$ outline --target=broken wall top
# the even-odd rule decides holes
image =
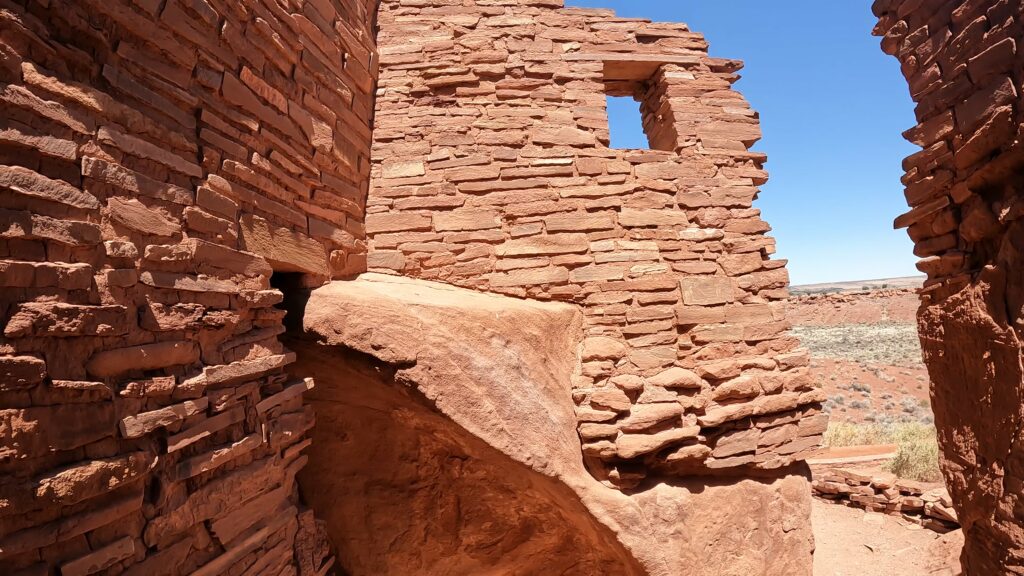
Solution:
[[[471,3],[383,1],[380,6],[378,40],[381,57],[370,190],[366,222],[369,268],[522,297],[574,302],[584,311],[585,333],[574,390],[583,448],[596,473],[623,487],[634,486],[649,474],[717,473],[722,469],[785,467],[816,447],[825,419],[817,417],[821,396],[807,377],[807,355],[787,333],[783,306],[788,280],[784,261],[770,260],[775,245],[752,202],[765,180],[764,155],[748,149],[761,136],[756,114],[732,87],[740,63],[708,57],[706,40],[683,25],[617,17],[608,10],[562,9],[559,2]],[[608,148],[607,95],[637,98],[652,150],[619,150]]]

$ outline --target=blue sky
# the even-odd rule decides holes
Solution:
[[[910,241],[903,230],[892,230],[892,219],[907,210],[900,181],[902,159],[918,149],[899,135],[914,124],[913,106],[896,60],[880,52],[878,39],[870,34],[875,22],[868,1],[787,0],[783,2],[741,0],[566,0],[567,5],[615,9],[620,16],[684,22],[709,40],[711,56],[744,60],[743,78],[735,85],[760,113],[764,137],[754,148],[767,153],[770,179],[756,202],[778,243],[777,258],[787,258],[793,284],[848,280],[861,280],[918,274]],[[612,141],[615,147],[635,147],[629,142],[647,142],[639,124],[615,106],[610,111],[613,130],[620,119],[635,130],[622,141]]]

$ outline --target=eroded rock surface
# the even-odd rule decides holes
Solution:
[[[1024,319],[1024,149],[1024,108],[1022,43],[1024,39],[1024,5],[1018,0],[993,2],[877,0],[873,5],[884,52],[898,57],[916,105],[918,125],[903,134],[923,149],[904,160],[906,197],[912,209],[895,220],[896,227],[906,227],[921,259],[917,267],[928,275],[917,316],[922,348],[932,382],[932,396],[946,482],[964,530],[965,542],[962,558],[967,575],[1024,574],[1024,345],[1021,338]]]
[[[314,291],[306,307],[304,327],[315,342],[293,343],[302,358],[295,369],[311,372],[319,383],[311,398],[319,415],[310,467],[300,479],[306,498],[323,513],[344,564],[356,574],[401,573],[446,557],[436,573],[458,573],[471,567],[522,565],[521,574],[545,573],[530,570],[541,551],[570,551],[580,564],[566,566],[567,574],[583,574],[600,565],[603,573],[681,575],[810,574],[812,540],[809,528],[810,493],[806,474],[799,469],[763,480],[660,481],[630,494],[597,482],[583,466],[569,381],[580,349],[581,315],[571,306],[482,294],[437,283],[367,273],[354,281],[332,283]],[[481,516],[495,515],[488,521],[510,533],[507,543],[494,542]],[[374,510],[403,510],[409,513],[374,516]],[[369,529],[389,536],[375,540],[363,536]],[[425,502],[440,502],[436,510]]]

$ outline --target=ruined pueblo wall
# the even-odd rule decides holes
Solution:
[[[1024,445],[1020,434],[1024,423],[1024,384],[1021,333],[1024,310],[1024,151],[1022,144],[1024,59],[1020,52],[1024,38],[1024,8],[1019,0],[977,1],[878,1],[874,5],[883,51],[898,57],[915,101],[918,124],[904,135],[923,149],[904,160],[906,197],[912,210],[896,219],[896,227],[906,227],[921,258],[918,268],[928,274],[918,315],[921,343],[932,381],[933,404],[943,456],[943,472],[967,540],[962,557],[967,575],[1024,574],[1024,500]]]
[[[298,502],[294,481],[314,418],[300,398],[313,382],[287,379],[282,368],[295,359],[279,342],[284,311],[273,307],[283,296],[268,283],[272,272],[301,272],[309,283],[363,269],[362,204],[368,182],[375,49],[370,27],[374,3],[362,0],[270,1],[87,0],[67,2],[21,1],[0,3],[0,444],[0,573],[81,575],[101,572],[134,574],[318,574],[331,562],[321,530]]]
[[[572,302],[582,307],[586,323],[581,363],[573,385],[583,449],[596,475],[627,489],[649,474],[717,474],[786,467],[817,446],[827,418],[819,414],[821,396],[807,376],[807,354],[787,335],[783,304],[789,283],[784,261],[770,259],[775,245],[752,202],[766,177],[763,154],[747,150],[760,136],[757,115],[732,87],[740,62],[710,58],[703,37],[680,25],[619,18],[607,10],[563,9],[560,0],[509,2],[427,0],[412,2],[383,0],[379,13],[381,68],[376,109],[371,186],[366,217],[369,268],[521,297]],[[608,94],[632,96],[640,101],[652,150],[610,150],[605,99]]]

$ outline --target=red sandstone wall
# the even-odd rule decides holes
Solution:
[[[912,209],[896,220],[896,227],[907,227],[920,260],[918,267],[929,276],[922,294],[918,320],[924,357],[931,375],[933,403],[943,457],[943,472],[967,539],[962,558],[967,575],[1024,574],[1024,500],[1024,376],[1021,326],[1024,319],[1024,135],[1024,60],[1020,52],[1024,36],[1024,7],[1019,0],[878,0],[873,4],[884,51],[898,57],[915,101],[918,124],[904,135],[923,149],[904,160],[906,197]]]
[[[326,570],[329,553],[311,515],[298,501],[293,483],[314,417],[300,398],[311,382],[289,381],[282,368],[295,359],[278,341],[284,312],[273,307],[282,296],[268,284],[273,271],[303,272],[310,283],[364,269],[362,214],[367,181],[375,50],[370,25],[374,3],[362,0],[322,0],[299,2],[204,0],[84,0],[76,2],[27,1],[0,3],[0,522],[0,573],[80,575],[89,573],[170,574],[318,574]]]
[[[784,261],[770,260],[775,245],[752,202],[766,179],[763,154],[747,150],[761,136],[756,114],[732,87],[740,62],[708,58],[705,39],[682,25],[618,18],[608,10],[562,9],[560,0],[513,3],[384,0],[379,11],[381,74],[378,91],[371,188],[366,218],[370,268],[517,296],[575,302],[584,310],[586,337],[574,386],[583,450],[616,485],[631,486],[652,470],[673,474],[707,473],[724,468],[775,468],[787,465],[816,447],[827,418],[817,415],[822,397],[807,375],[807,355],[787,334],[783,307],[788,279]],[[605,95],[634,95],[643,105],[646,130],[656,150],[610,150]]]

